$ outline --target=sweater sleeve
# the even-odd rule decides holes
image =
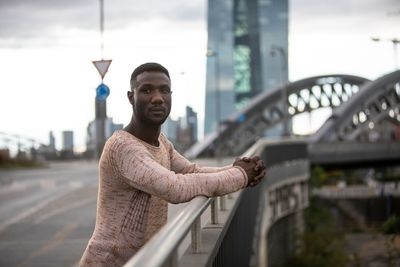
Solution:
[[[247,186],[247,176],[245,172],[242,168],[236,166],[214,173],[190,173],[184,174],[176,173],[167,169],[154,160],[149,152],[140,146],[119,144],[112,149],[110,161],[121,178],[127,183],[135,188],[145,192],[159,197],[171,203],[180,203],[189,201],[197,196],[202,196],[211,197],[223,195],[236,191]]]
[[[232,165],[229,165],[221,167],[213,167],[201,166],[195,163],[191,162],[183,156],[177,151],[174,148],[173,144],[167,140],[167,144],[169,148],[169,151],[171,159],[171,170],[175,172],[176,173],[186,174],[191,173],[212,173],[221,171],[226,170],[232,168]]]
[[[192,173],[212,173],[221,171],[226,170],[232,168],[232,165],[228,166],[218,167],[211,167],[201,166],[195,163],[191,162],[184,157],[178,152],[174,149],[172,152],[172,154],[171,169],[177,173],[183,173],[181,174]]]

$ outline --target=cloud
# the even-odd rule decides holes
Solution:
[[[298,0],[291,1],[290,12],[290,31],[292,39],[296,36],[304,38],[314,38],[313,36],[319,36],[324,35],[339,38],[344,42],[349,38],[359,36],[368,39],[372,36],[378,36],[388,38],[396,37],[399,32],[397,27],[400,23],[400,14],[396,14],[400,9],[400,1],[396,0],[338,0],[332,2],[309,0]]]
[[[338,23],[352,21],[367,22],[371,20],[375,21],[379,19],[389,22],[398,21],[400,17],[400,1],[396,0],[336,0],[335,2],[331,2],[311,0],[298,0],[294,1],[291,1],[290,12],[291,19],[299,23],[315,24],[313,25],[318,27],[318,23],[322,22],[324,24],[334,22]]]
[[[311,0],[297,0],[295,1],[290,1],[291,5],[291,12],[304,19],[323,18],[330,19],[331,17],[340,19],[342,17],[352,16],[356,17],[361,16],[369,16],[379,14],[384,16],[400,12],[400,2],[397,0],[336,0],[335,2],[331,2]]]
[[[41,0],[37,1],[7,0],[2,0],[0,6],[0,38],[2,42],[15,43],[22,43],[32,41],[39,39],[53,39],[63,34],[59,29],[70,28],[74,28],[89,29],[93,28],[96,22],[96,17],[91,10],[96,7],[95,2],[91,3],[87,1],[82,4],[77,0],[65,1],[47,1]]]
[[[32,1],[28,0],[2,0],[0,3],[0,46],[22,46],[34,43],[38,41],[42,42],[47,39],[50,42],[62,37],[65,32],[69,30],[90,31],[99,30],[100,8],[99,1],[87,1],[71,0],[67,1],[39,0]],[[131,25],[137,22],[150,21],[156,19],[175,22],[178,21],[184,23],[195,21],[205,20],[205,4],[203,0],[193,0],[189,1],[179,0],[171,1],[149,0],[143,2],[123,0],[108,1],[104,0],[105,30],[122,29]]]

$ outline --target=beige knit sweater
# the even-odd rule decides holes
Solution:
[[[190,162],[178,153],[162,133],[159,138],[159,147],[152,146],[145,142],[124,131],[117,131],[110,137],[105,146],[99,164],[99,189],[98,194],[96,223],[94,231],[80,262],[80,266],[121,266],[133,256],[167,221],[167,202],[176,203],[186,202],[200,195],[209,197],[222,195],[239,190],[247,185],[247,176],[242,168],[229,166],[220,168],[210,167],[200,167],[196,164]]]

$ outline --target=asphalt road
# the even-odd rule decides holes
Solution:
[[[0,170],[0,267],[6,266],[10,267],[19,266],[46,267],[51,266],[64,267],[73,267],[77,266],[89,239],[94,229],[98,183],[98,161],[75,161],[73,162],[57,162],[49,163],[48,167],[44,168],[17,170]],[[169,204],[168,220],[172,219],[186,203],[175,205]],[[199,165],[214,166],[218,163],[207,159],[206,161],[198,161]],[[225,164],[230,164],[232,159],[228,159]]]
[[[75,162],[51,163],[48,168],[22,170],[0,171],[0,266],[75,266],[79,260],[94,228],[96,207],[97,185],[97,162]]]

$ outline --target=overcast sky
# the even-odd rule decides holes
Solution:
[[[91,61],[100,59],[99,0],[88,1],[76,0],[63,1],[45,0],[0,0],[0,52],[1,64],[0,131],[34,138],[47,143],[49,130],[53,130],[59,147],[61,140],[61,130],[74,130],[76,144],[82,146],[85,142],[87,123],[94,118],[94,105],[95,89],[101,80]],[[199,114],[200,119],[204,118],[205,54],[207,46],[207,2],[203,0],[173,0],[169,1],[153,0],[139,1],[117,0],[112,1],[104,0],[105,20],[104,43],[104,58],[113,60],[104,81],[112,90],[107,102],[107,113],[116,122],[125,124],[130,120],[131,110],[126,99],[126,92],[129,88],[129,78],[133,68],[145,61],[158,61],[170,70],[174,92],[172,118],[183,115],[185,104],[191,105]],[[330,1],[306,0],[294,0],[290,2],[289,21],[289,76],[292,81],[316,75],[339,73],[357,75],[372,79],[394,70],[394,52],[392,44],[385,39],[400,38],[400,0],[342,0]],[[383,38],[382,42],[371,42],[373,36]]]

